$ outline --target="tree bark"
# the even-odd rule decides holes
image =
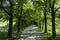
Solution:
[[[55,0],[53,0],[53,4],[51,9],[53,10],[51,10],[52,14],[51,12],[52,16],[52,37],[55,38],[56,37],[56,33],[55,24],[55,12],[54,8]]]
[[[44,32],[47,33],[47,19],[46,14],[46,10],[45,8],[44,14],[44,18],[45,30]]]
[[[20,15],[18,18],[18,34],[20,31]]]
[[[52,37],[55,38],[56,37],[56,33],[55,24],[55,14],[56,13],[52,12]]]
[[[20,32],[21,24],[21,19],[22,15],[23,5],[21,3],[21,8],[20,13],[18,17],[18,34]]]
[[[45,4],[44,13],[44,17],[45,29],[44,33],[47,33],[47,13],[46,15],[47,11],[47,0],[45,0]]]
[[[42,31],[44,27],[44,18],[42,21]]]
[[[40,26],[39,24],[41,30],[41,20],[40,22]]]
[[[13,21],[13,4],[10,0],[10,5],[11,3],[9,11],[10,10],[9,12],[8,10],[9,14],[9,24],[8,35],[8,40],[13,40],[12,33]]]
[[[9,25],[8,36],[9,40],[12,40],[12,29],[13,19],[13,15],[11,13],[9,20]]]

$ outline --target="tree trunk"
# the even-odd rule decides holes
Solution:
[[[13,6],[12,2],[10,2],[11,4],[9,11],[10,10],[9,12],[8,10],[9,14],[8,12],[9,16],[9,24],[8,35],[9,40],[13,40],[12,36],[12,32],[13,22]]]
[[[20,17],[18,17],[18,34],[20,31]]]
[[[46,11],[46,7],[44,13],[44,18],[45,30],[44,32],[47,33],[47,22]]]
[[[55,25],[55,14],[56,13],[52,12],[52,37],[55,38],[56,36]]]
[[[47,9],[47,0],[45,0],[45,4],[44,13],[44,17],[45,29],[44,33],[47,33],[47,13],[46,15]]]
[[[44,27],[44,18],[42,21],[42,31]]]
[[[55,38],[56,37],[56,33],[55,24],[55,12],[54,8],[55,0],[53,0],[53,2],[51,10],[52,14],[51,12],[52,18],[52,37]]]
[[[20,32],[21,24],[21,19],[23,7],[22,3],[21,5],[21,9],[18,17],[18,34]]]
[[[9,26],[8,35],[9,40],[12,40],[12,30],[13,20],[13,16],[14,15],[10,14],[9,22]]]
[[[41,30],[41,20],[40,22],[40,26],[39,24]]]

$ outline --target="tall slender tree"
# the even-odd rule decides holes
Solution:
[[[19,0],[18,1],[18,7],[17,5],[19,12],[20,10],[18,17],[18,34],[20,32],[21,24],[21,19],[22,15],[23,5],[21,1]]]
[[[9,2],[11,3],[10,9],[10,13],[9,17],[10,15],[9,20],[9,25],[8,36],[10,39],[8,40],[12,40],[12,31],[13,19],[13,5],[11,1]]]
[[[60,10],[60,8],[59,6],[56,10],[55,7],[54,8],[56,0],[49,0],[49,4],[50,6],[49,7],[51,8],[51,12],[52,20],[52,38],[55,38],[56,36],[56,32],[55,21],[55,15],[58,10],[59,8]]]
[[[56,37],[56,33],[55,24],[55,13],[54,8],[55,0],[53,0],[52,4],[51,9],[52,21],[52,37],[55,38]]]
[[[45,4],[44,11],[44,19],[45,27],[45,31],[43,32],[47,33],[47,13],[46,15],[47,11],[47,0],[45,0]]]

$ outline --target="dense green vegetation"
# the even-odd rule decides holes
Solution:
[[[14,40],[12,39],[19,37],[23,30],[24,30],[31,24],[33,24],[38,25],[36,26],[40,28],[37,30],[41,30],[39,31],[43,33],[46,35],[46,33],[49,37],[47,38],[52,39],[60,39],[60,0],[0,0],[0,39],[3,40],[7,39],[6,40],[8,39],[9,40]]]

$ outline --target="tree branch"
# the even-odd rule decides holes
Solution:
[[[55,10],[55,14],[57,10],[58,11],[59,8],[60,10],[60,7],[59,7]]]
[[[10,17],[10,13],[8,12],[2,7],[2,8],[4,11],[5,13],[6,11],[6,15],[7,13]]]

